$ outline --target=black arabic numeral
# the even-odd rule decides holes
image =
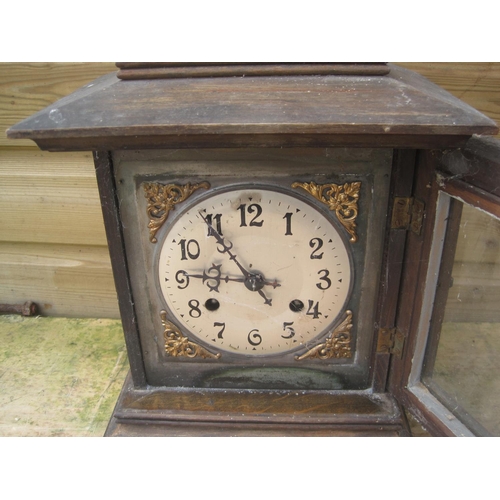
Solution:
[[[256,213],[248,225],[251,226],[262,227],[264,221],[256,221],[262,214],[262,209],[260,205],[256,204],[252,204],[248,206],[248,209],[246,204],[242,204],[236,209],[240,210],[241,222],[240,227],[244,227],[247,226],[246,219],[246,211],[250,214]]]
[[[225,329],[225,323],[218,322],[214,322],[214,327],[222,327],[218,333],[217,336],[219,339],[223,339],[223,333]]]
[[[314,238],[310,240],[309,245],[313,250],[310,256],[310,259],[322,259],[323,255],[322,251],[319,255],[317,252],[322,248],[323,244],[323,240],[319,238]]]
[[[322,290],[326,290],[330,287],[332,283],[330,279],[328,277],[330,272],[326,269],[321,269],[317,274],[324,273],[324,275],[319,277],[320,280],[324,282],[324,283],[321,282],[316,284],[317,287]]]
[[[292,235],[291,228],[291,220],[293,213],[289,212],[290,213],[286,213],[284,217],[282,218],[286,220],[286,230],[285,235]]]
[[[188,304],[190,308],[189,315],[193,318],[199,318],[201,315],[201,310],[199,309],[199,305],[200,305],[199,301],[195,299],[191,299],[188,303]]]
[[[322,316],[322,314],[319,310],[319,302],[316,302],[316,304],[314,304],[313,300],[309,300],[308,303],[308,309],[306,313],[306,315],[314,316],[313,317],[313,319],[318,319],[321,314]]]
[[[186,272],[187,271],[181,270],[180,270],[176,273],[175,277],[176,281],[181,285],[186,284],[183,286],[178,286],[179,289],[184,289],[188,287],[189,283],[189,277]]]
[[[211,226],[213,226],[215,220],[215,228],[219,235],[223,236],[222,231],[221,224],[221,220],[222,214],[218,214],[214,215],[212,214],[208,214],[207,213],[206,218],[207,223]],[[208,228],[208,236],[210,236],[210,228]]]
[[[262,337],[258,334],[259,330],[255,329],[254,329],[249,332],[248,337],[248,342],[253,346],[258,346],[262,341]],[[252,333],[255,332],[257,333]]]
[[[181,260],[188,260],[188,258],[194,260],[198,258],[200,254],[200,249],[199,245],[197,241],[193,239],[186,241],[186,239],[181,239],[178,244],[181,248]]]
[[[283,325],[283,330],[289,332],[289,335],[281,335],[282,338],[287,339],[291,339],[295,334],[295,330],[290,326],[293,325],[293,322],[284,322]]]

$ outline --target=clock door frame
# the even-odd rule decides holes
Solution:
[[[464,411],[453,411],[451,400],[439,396],[425,378],[425,365],[433,362],[438,348],[440,332],[448,291],[452,283],[451,274],[459,228],[461,206],[465,204],[478,209],[485,215],[500,219],[500,198],[494,191],[500,183],[500,140],[474,137],[469,140],[464,148],[445,151],[421,150],[417,154],[416,175],[413,197],[422,200],[426,207],[426,215],[421,234],[407,233],[399,303],[396,315],[395,329],[406,339],[402,357],[392,355],[388,384],[389,392],[393,393],[405,409],[419,421],[434,436],[489,435],[487,431]]]
[[[408,435],[407,425],[399,403],[387,390],[386,385],[390,356],[390,352],[376,352],[378,325],[392,326],[395,315],[405,241],[405,230],[392,228],[390,222],[392,215],[392,197],[411,194],[417,153],[415,149],[392,149],[387,182],[387,214],[382,225],[380,262],[382,266],[373,305],[374,313],[371,340],[367,351],[369,388],[361,390],[335,391],[288,391],[299,398],[286,399],[286,405],[281,405],[283,391],[256,390],[248,391],[217,389],[194,389],[157,387],[149,385],[134,296],[118,195],[116,183],[120,181],[114,161],[114,151],[99,151],[94,153],[94,158],[113,270],[131,370],[118,401],[106,435],[132,435],[146,433],[152,435],[187,435],[216,435],[254,435],[330,435]],[[262,414],[263,409],[275,408],[273,416]],[[308,408],[303,415],[297,415],[297,408]],[[197,421],[186,431],[186,424],[193,419]],[[241,407],[247,408],[244,413],[234,411]]]
[[[133,353],[144,351],[137,363],[149,385],[156,387],[171,386],[171,379],[177,384],[205,384],[205,375],[214,370],[231,369],[237,364],[255,368],[265,363],[273,368],[308,369],[313,366],[316,371],[329,369],[348,379],[351,386],[342,390],[372,390],[373,362],[372,354],[373,323],[377,323],[378,308],[376,302],[379,285],[381,264],[384,258],[386,212],[390,204],[390,177],[393,167],[393,150],[388,148],[374,148],[330,151],[325,157],[323,149],[303,149],[281,150],[255,148],[219,150],[163,152],[136,151],[131,154],[112,152],[105,168],[109,179],[101,185],[116,184],[117,199],[112,207],[110,193],[101,197],[117,215],[106,226],[116,233],[110,239],[122,239],[123,248],[117,245],[123,256],[115,259],[117,250],[112,251],[112,263],[120,267],[113,271],[121,280],[125,273],[129,278],[126,286],[117,283],[119,300],[129,318],[124,323],[125,334],[132,339]],[[356,221],[361,235],[365,234],[364,239],[351,242],[360,269],[369,269],[365,273],[358,272],[358,278],[348,308],[356,311],[353,321],[353,343],[356,347],[355,354],[346,358],[308,360],[299,365],[291,352],[287,358],[264,360],[260,358],[242,359],[205,360],[169,357],[160,352],[162,328],[160,311],[161,301],[156,296],[158,289],[141,290],[141,284],[149,268],[147,259],[154,259],[157,248],[151,244],[148,226],[147,198],[144,194],[144,182],[175,183],[210,181],[210,189],[217,189],[230,183],[249,183],[268,182],[270,186],[289,188],[296,180],[307,179],[330,180],[343,184],[349,180],[362,180],[360,214]],[[199,190],[189,199],[205,197],[205,191]],[[138,383],[134,380],[135,386],[144,387],[142,373]],[[125,267],[126,262],[136,262],[135,269]],[[334,217],[335,212],[327,212],[317,199],[318,207]],[[363,335],[359,339],[354,335],[362,327]],[[166,224],[158,231],[158,240],[166,228]],[[180,204],[171,217],[182,212]],[[238,165],[237,175],[228,169]],[[138,308],[135,315],[130,313],[131,307]],[[118,225],[128,228],[128,235]],[[155,325],[153,338],[150,325]],[[252,176],[248,177],[246,171],[252,171]],[[216,170],[218,162],[222,171]],[[186,377],[196,377],[196,382]],[[372,248],[368,249],[369,240]]]

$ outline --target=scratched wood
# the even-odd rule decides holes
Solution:
[[[142,91],[140,81],[125,83],[112,74],[100,79],[73,96],[9,128],[8,137],[33,139],[44,150],[84,150],[161,147],[179,145],[205,147],[210,136],[209,147],[256,145],[256,141],[264,146],[289,146],[293,135],[310,136],[308,146],[315,145],[314,138],[322,139],[326,136],[330,145],[358,144],[378,147],[382,144],[414,146],[429,138],[423,147],[456,145],[445,141],[464,135],[498,133],[494,122],[463,102],[450,96],[415,73],[396,66],[390,66],[391,72],[387,77],[365,78],[361,83],[359,78],[350,76],[306,77],[197,78],[155,79],[146,82],[147,94]]]
[[[27,140],[12,141],[6,138],[5,131],[14,124],[26,118],[102,75],[116,70],[114,63],[0,63],[0,147],[35,147],[34,142]]]
[[[434,83],[442,87],[452,94],[496,121],[500,124],[500,62],[478,62],[476,63],[396,63],[406,68],[417,72],[424,76]],[[496,136],[500,137],[500,133]]]

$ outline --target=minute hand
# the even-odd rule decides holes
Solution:
[[[227,253],[232,261],[237,265],[244,277],[243,281],[247,289],[253,291],[257,291],[264,300],[267,305],[272,305],[272,299],[269,299],[262,290],[262,287],[267,284],[271,284],[275,288],[280,285],[275,281],[272,283],[266,282],[266,281],[263,275],[256,273],[249,273],[239,262],[236,255],[231,252],[233,245],[231,242],[226,243],[224,239],[214,228],[208,220],[200,211],[199,213],[201,217],[207,225],[209,229],[209,235],[214,237],[223,248],[223,250],[218,250],[222,253]]]
[[[249,278],[250,274],[239,262],[236,255],[231,252],[232,247],[233,249],[233,244],[229,241],[227,245],[223,237],[216,231],[212,225],[208,220],[200,211],[199,213],[202,218],[207,225],[209,229],[209,235],[214,237],[217,241],[223,248],[222,253],[227,253],[230,257],[231,261],[232,259],[238,267],[245,278]]]

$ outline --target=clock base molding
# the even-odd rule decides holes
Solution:
[[[409,430],[404,414],[395,399],[387,393],[379,394],[355,391],[246,390],[197,388],[160,388],[134,389],[130,375],[126,380],[109,424],[105,436],[119,437],[204,436],[390,436],[409,436]]]

